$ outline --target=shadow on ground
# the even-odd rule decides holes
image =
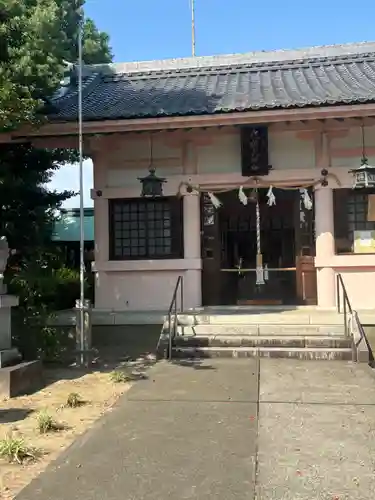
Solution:
[[[30,409],[20,408],[12,408],[10,409],[0,409],[0,424],[18,422],[25,419],[35,410]]]
[[[156,362],[156,348],[160,333],[161,325],[126,325],[122,326],[93,326],[92,333],[93,356],[90,368],[83,368],[77,365],[73,349],[75,344],[71,344],[70,349],[64,352],[64,357],[55,362],[44,362],[44,385],[48,386],[60,380],[72,380],[77,379],[91,372],[109,373],[115,370],[125,370],[127,377],[133,381],[147,379],[147,372]],[[66,329],[66,335],[72,335]],[[69,345],[66,341],[64,345]]]
[[[188,368],[192,368],[195,370],[214,370],[218,369],[216,367],[211,365],[211,364],[204,363],[203,359],[172,359],[171,363],[174,365]]]

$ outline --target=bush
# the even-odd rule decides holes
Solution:
[[[53,318],[57,311],[74,307],[80,293],[80,280],[79,271],[67,267],[58,252],[43,252],[25,260],[8,270],[9,292],[19,296],[20,302],[18,309],[13,311],[15,321],[13,331],[14,340],[15,344],[26,358],[35,357],[50,361],[56,361],[63,360],[65,355],[72,343],[72,339],[67,333],[67,329],[51,326]],[[85,295],[88,288],[87,279]]]
[[[27,263],[13,275],[10,285],[13,293],[20,297],[20,306],[29,310],[32,308],[43,308],[50,311],[56,311],[74,308],[76,299],[80,297],[80,273],[75,269],[71,269],[59,261],[53,262],[37,263]],[[85,284],[85,296],[89,290],[89,285],[86,277]]]

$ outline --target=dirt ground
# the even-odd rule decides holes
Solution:
[[[10,464],[0,459],[0,500],[12,500],[18,492],[38,474],[82,433],[92,426],[95,421],[104,413],[110,410],[119,397],[129,389],[132,382],[126,382],[114,383],[110,377],[110,370],[97,371],[92,373],[84,373],[68,368],[62,369],[48,369],[45,374],[47,384],[44,389],[32,395],[19,397],[0,402],[0,440],[10,433],[14,436],[21,436],[27,445],[34,447],[42,452],[41,458],[34,463],[25,465]],[[62,424],[64,430],[41,435],[37,429],[37,413],[42,410],[46,410],[55,420],[58,424]],[[73,408],[66,407],[67,395],[77,392],[85,403],[79,407]]]

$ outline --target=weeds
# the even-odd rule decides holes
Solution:
[[[34,448],[27,446],[25,442],[22,438],[16,438],[11,435],[9,435],[4,438],[0,440],[0,458],[9,462],[10,463],[14,463],[23,464],[26,462],[31,462],[36,460],[41,452]]]
[[[41,411],[37,416],[37,427],[40,434],[45,434],[49,432],[55,432],[63,429],[64,427],[60,424],[59,424],[54,420],[52,416],[45,411]]]
[[[125,383],[130,381],[131,379],[131,377],[123,371],[121,370],[115,370],[110,373],[110,380],[115,383]]]
[[[73,392],[68,395],[66,403],[66,407],[72,408],[76,408],[83,405],[85,403],[84,402],[78,393],[75,393]]]

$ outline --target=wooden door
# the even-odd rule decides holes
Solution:
[[[220,305],[221,279],[221,273],[220,269],[221,259],[221,245],[218,210],[214,208],[207,194],[204,194],[201,199],[201,209],[202,219],[201,223],[202,265],[202,303],[204,306],[209,305]]]
[[[297,299],[300,304],[313,305],[317,305],[317,281],[315,263],[315,239],[314,216],[314,207],[310,210],[306,209],[299,192],[296,200],[295,221],[296,253],[296,279]],[[314,198],[313,191],[309,190],[310,197],[314,205]]]

